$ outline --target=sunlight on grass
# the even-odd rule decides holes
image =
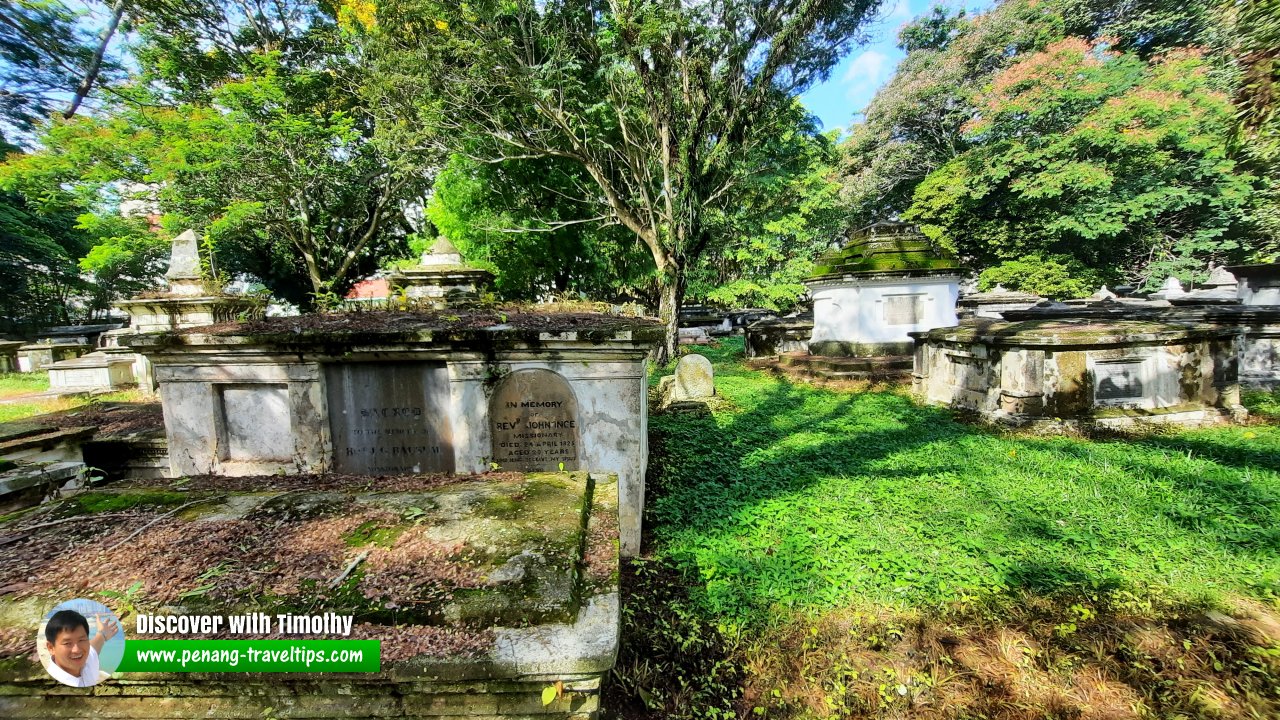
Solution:
[[[965,598],[1003,596],[1022,591],[1151,595],[1173,601],[1211,600],[1231,593],[1269,598],[1280,589],[1280,428],[1266,425],[1232,426],[1108,441],[1006,434],[957,422],[945,410],[917,405],[899,392],[845,394],[793,384],[742,368],[735,355],[741,344],[728,342],[706,354],[716,363],[718,390],[737,408],[710,415],[659,415],[650,420],[655,442],[649,512],[660,553],[701,579],[706,603],[715,612],[745,620],[766,617],[772,608],[820,610],[865,603],[906,607],[939,607]],[[1249,398],[1264,407],[1272,396]]]
[[[49,387],[48,375],[46,371],[36,373],[0,373],[0,399],[47,391]]]

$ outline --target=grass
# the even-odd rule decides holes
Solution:
[[[0,373],[0,400],[17,396],[47,391],[49,387],[48,375],[46,371],[36,373]]]
[[[28,395],[49,391],[48,372],[33,373],[0,373],[0,423],[30,420],[42,415],[71,410],[93,402],[139,402],[147,399],[135,389],[90,397],[83,395],[15,399]]]
[[[640,580],[629,613],[657,613],[635,642],[653,645],[666,617],[672,627],[710,628],[698,642],[748,670],[740,683],[721,682],[719,712],[794,717],[857,715],[933,716],[920,709],[944,697],[974,716],[987,716],[983,701],[1019,703],[1030,713],[1008,717],[1074,716],[1092,706],[1201,714],[1209,697],[1227,710],[1267,713],[1279,709],[1280,631],[1232,644],[1192,621],[1210,609],[1274,619],[1280,587],[1280,429],[1280,395],[1254,393],[1246,398],[1261,423],[1099,440],[1002,432],[959,422],[946,410],[918,405],[902,391],[839,392],[793,383],[747,369],[740,362],[740,343],[726,343],[718,350],[699,350],[713,359],[720,401],[707,413],[662,414],[652,417],[648,511],[649,557],[632,569]],[[1148,677],[1133,674],[1135,618],[1141,618],[1177,658]],[[657,678],[649,705],[677,717],[680,693]],[[918,692],[927,679],[961,671],[960,690]],[[991,694],[981,669],[1011,664],[1002,692]],[[647,597],[667,592],[672,582],[686,588],[687,597],[654,610]],[[1076,693],[1084,671],[1097,674],[1094,697]],[[623,662],[622,685],[641,667]],[[1017,664],[1015,646],[1029,648],[1028,663]],[[651,663],[662,653],[650,647],[637,662]]]

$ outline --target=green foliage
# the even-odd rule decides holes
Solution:
[[[964,127],[971,147],[930,174],[916,187],[913,202],[902,217],[919,223],[925,233],[953,251],[984,266],[1034,253],[1070,256],[1098,275],[1120,268],[1125,280],[1156,286],[1168,275],[1197,276],[1210,263],[1240,259],[1239,220],[1253,197],[1252,177],[1238,172],[1227,148],[1234,116],[1226,95],[1217,90],[1207,62],[1196,52],[1170,52],[1151,62],[1070,37],[1011,65],[975,98],[979,118]]]
[[[73,317],[68,299],[85,288],[77,271],[75,260],[87,250],[89,241],[85,234],[77,229],[74,214],[60,208],[43,209],[20,194],[6,191],[0,182],[0,285],[6,289],[0,296],[0,332],[28,332],[39,327],[68,323]]]
[[[663,718],[736,719],[734,707],[742,694],[743,668],[734,656],[741,642],[740,630],[725,625],[706,613],[689,595],[689,582],[669,561],[635,559],[624,568],[622,622],[628,637],[621,650],[611,678],[614,685],[610,693],[621,695],[647,712],[657,713]]]
[[[998,284],[1008,289],[1028,292],[1052,299],[1063,299],[1087,297],[1110,280],[1086,267],[1076,259],[1065,255],[1033,256],[1006,261],[982,271],[979,277],[979,289],[983,291],[991,290]]]
[[[85,232],[94,244],[87,254],[79,260],[79,269],[92,275],[94,281],[91,308],[108,310],[112,301],[127,298],[141,291],[160,286],[169,259],[170,241],[152,232],[144,219],[123,218],[116,214],[96,214],[86,213],[77,218],[77,228]]]
[[[8,129],[10,140],[31,133],[57,106],[65,107],[70,93],[76,88],[93,54],[92,37],[80,27],[82,19],[70,4],[49,0],[10,0],[0,5],[0,95],[0,141]]]
[[[523,159],[494,164],[476,162],[455,153],[436,177],[427,216],[436,229],[458,247],[468,261],[495,269],[495,289],[502,298],[529,301],[547,295],[581,295],[600,300],[626,300],[645,296],[653,276],[651,258],[631,233],[616,225],[595,221],[577,222],[593,217],[583,189],[591,182],[579,166],[557,159]]]
[[[1212,2],[1155,0],[1119,4],[1090,0],[1004,0],[987,12],[969,17],[937,10],[902,29],[898,42],[909,53],[842,146],[852,226],[909,215],[931,225],[930,236],[965,247],[965,261],[981,268],[1030,254],[1070,255],[1102,276],[1118,271],[1130,282],[1157,276],[1200,274],[1210,260],[1242,257],[1246,250],[1240,236],[1261,223],[1261,213],[1251,218],[1252,179],[1230,159],[1230,124],[1223,122],[1221,103],[1231,77],[1220,54],[1197,59],[1187,49],[1196,46],[1221,47],[1226,36]],[[1080,62],[1046,63],[1046,50],[1072,37],[1091,43],[1090,51],[1076,54]],[[989,122],[993,113],[1003,113],[1006,124]],[[1168,107],[1166,92],[1179,97]]]
[[[729,307],[759,307],[787,311],[807,291],[802,281],[812,273],[814,260],[842,231],[846,214],[839,197],[841,187],[835,169],[834,135],[819,135],[811,117],[796,102],[784,128],[751,163],[761,169],[742,179],[741,199],[736,206],[708,214],[707,223],[719,242],[708,246],[702,258],[689,269],[688,298]]]
[[[742,368],[721,356],[716,363],[717,391],[729,402],[709,415],[664,414],[653,417],[649,520],[657,550],[699,583],[694,598],[717,618],[764,624],[786,611],[815,611],[866,604],[926,608],[1034,591],[1037,595],[1130,593],[1142,597],[1190,601],[1236,593],[1263,597],[1280,589],[1280,564],[1274,551],[1280,502],[1280,426],[1228,427],[1108,441],[995,434],[957,422],[943,409],[916,406],[907,396],[887,392],[839,393],[790,384]]]

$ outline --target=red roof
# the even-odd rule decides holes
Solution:
[[[384,299],[390,297],[390,290],[388,280],[384,278],[371,278],[359,282],[355,284],[345,297],[347,300],[366,299]]]

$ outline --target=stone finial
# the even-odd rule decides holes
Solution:
[[[464,261],[458,249],[444,235],[440,235],[422,256],[419,265],[426,266],[464,265]]]
[[[1104,284],[1098,291],[1091,295],[1089,299],[1094,301],[1113,300],[1117,299],[1117,295],[1109,290]]]
[[[188,229],[173,240],[169,268],[166,275],[172,293],[178,295],[202,295],[203,289],[198,248],[198,238],[193,230]]]
[[[1233,288],[1238,284],[1237,278],[1223,266],[1218,266],[1212,270],[1209,277],[1203,285],[1208,288],[1230,287]]]
[[[1186,292],[1182,285],[1181,281],[1175,276],[1170,276],[1163,284],[1160,291],[1164,297],[1169,297],[1182,295]]]

